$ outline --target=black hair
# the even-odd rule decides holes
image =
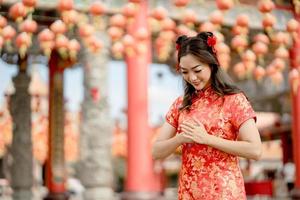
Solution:
[[[179,37],[176,42],[178,52],[177,61],[179,65],[181,57],[185,56],[189,54],[192,55],[202,63],[207,63],[211,70],[211,86],[214,91],[219,95],[223,97],[224,96],[230,94],[234,94],[242,92],[238,87],[234,85],[231,79],[221,68],[217,58],[216,52],[214,48],[214,44],[209,44],[208,40],[215,37],[212,32],[199,32],[196,36],[190,37],[183,35]],[[190,84],[184,80],[184,95],[182,105],[180,110],[189,109],[192,103],[192,98],[195,92],[195,88]]]

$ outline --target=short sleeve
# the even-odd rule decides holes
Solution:
[[[182,97],[180,97],[176,99],[171,106],[165,117],[166,121],[175,128],[177,129],[178,125],[179,111],[179,109],[182,103]]]
[[[249,119],[253,118],[256,122],[256,114],[252,107],[250,103],[247,99],[245,95],[243,93],[240,93],[236,94],[230,95],[228,101],[231,114],[231,122],[235,129],[238,130],[243,123]]]

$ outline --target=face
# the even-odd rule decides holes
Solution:
[[[189,83],[197,90],[201,90],[209,86],[211,82],[211,70],[208,64],[204,63],[203,63],[198,60],[192,55],[189,54],[180,58],[180,68],[183,78]]]

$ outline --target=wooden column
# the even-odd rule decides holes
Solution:
[[[66,171],[65,167],[64,148],[64,114],[63,79],[63,70],[66,63],[62,60],[56,51],[53,51],[50,57],[49,64],[49,132],[48,147],[49,145],[48,154],[48,158],[46,162],[46,185],[49,192],[45,200],[67,200],[68,198],[65,187]]]
[[[126,182],[125,189],[126,191],[123,196],[123,199],[156,199],[159,190],[157,186],[158,179],[155,175],[153,169],[153,161],[151,156],[150,137],[150,131],[148,123],[148,69],[151,58],[151,38],[149,37],[141,41],[136,41],[134,53],[127,55],[126,60],[127,65],[128,113],[128,150]],[[135,36],[135,35],[139,29],[144,28],[150,32],[147,25],[147,8],[148,0],[143,0],[139,5],[138,12],[134,18],[132,23],[128,28],[128,34]]]
[[[298,87],[295,93],[291,90],[292,113],[292,133],[293,149],[294,161],[296,169],[295,180],[295,187],[292,193],[293,198],[296,199],[300,198],[300,117],[300,87]],[[297,33],[297,37],[292,48],[290,52],[291,68],[295,68],[299,69],[300,65],[300,28],[299,28]],[[300,16],[295,16],[299,23],[300,21]]]

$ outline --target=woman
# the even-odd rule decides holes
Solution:
[[[183,77],[185,85],[184,96],[176,99],[172,105],[166,116],[166,120],[159,135],[153,145],[152,150],[154,159],[162,159],[170,155],[180,146],[182,147],[182,165],[179,178],[178,199],[183,200],[241,200],[246,199],[243,177],[239,165],[238,157],[259,160],[261,153],[261,142],[259,133],[255,123],[256,118],[255,113],[244,94],[235,86],[231,82],[224,72],[220,68],[214,47],[217,38],[210,32],[203,32],[194,37],[180,36],[177,41],[178,57],[178,67]]]

